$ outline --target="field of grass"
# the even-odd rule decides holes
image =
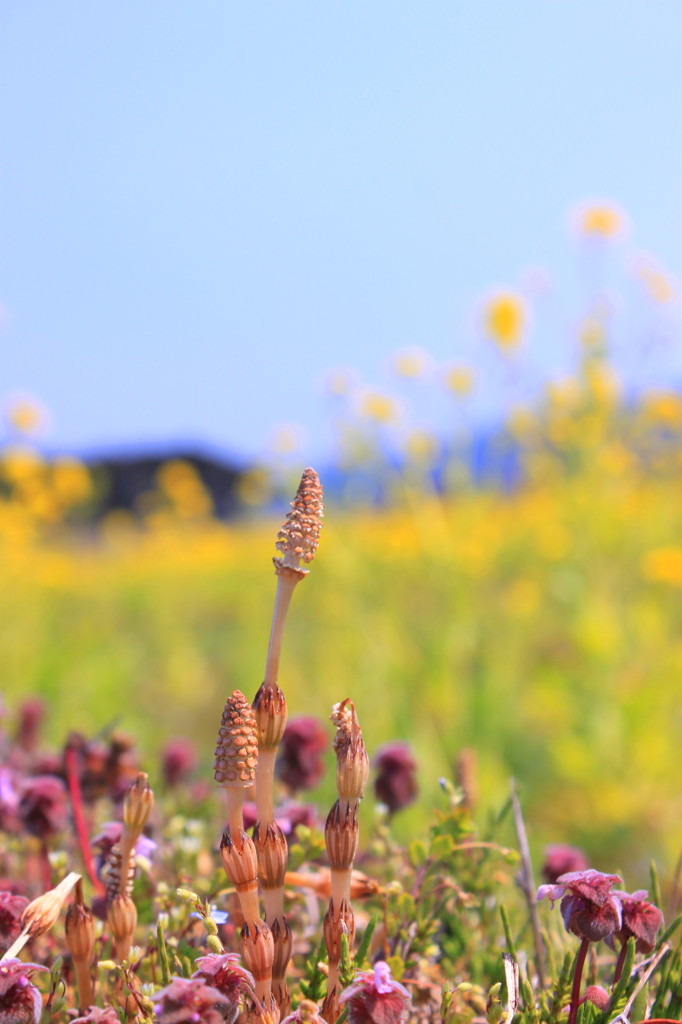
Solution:
[[[599,864],[605,860],[643,870],[651,855],[670,873],[681,844],[678,749],[682,726],[682,608],[678,473],[642,469],[622,448],[601,442],[573,473],[560,472],[549,462],[511,494],[468,488],[446,498],[405,483],[402,508],[367,511],[328,507],[322,541],[311,575],[295,593],[279,676],[292,714],[307,713],[326,719],[334,701],[354,697],[370,754],[387,739],[408,738],[419,761],[422,799],[404,818],[404,831],[422,824],[436,797],[439,776],[452,777],[461,750],[475,751],[481,807],[487,809],[504,801],[512,774],[519,782],[535,845],[566,839],[584,846]],[[5,584],[0,593],[0,647],[6,704],[11,708],[27,695],[40,694],[49,702],[48,736],[58,746],[72,728],[90,735],[112,723],[138,736],[152,777],[156,753],[170,737],[184,734],[196,744],[208,778],[221,705],[235,687],[253,696],[262,678],[275,585],[270,559],[279,522],[266,516],[240,526],[169,514],[141,530],[112,521],[97,541],[20,531],[6,520],[3,553]]]

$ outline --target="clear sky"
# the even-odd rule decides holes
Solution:
[[[50,412],[50,447],[88,452],[128,445],[189,441],[249,457],[266,451],[277,423],[301,424],[305,461],[328,450],[330,405],[322,384],[329,368],[352,367],[368,386],[385,386],[390,355],[404,347],[423,346],[439,364],[465,359],[487,366],[474,325],[476,304],[490,286],[519,286],[531,266],[572,287],[581,274],[566,215],[577,200],[606,197],[628,211],[633,227],[630,244],[654,252],[674,273],[682,270],[682,4],[679,0],[411,0],[3,0],[0,6],[1,268],[0,398],[22,390],[39,397]],[[550,327],[537,322],[532,340],[538,364],[551,372],[557,357]]]

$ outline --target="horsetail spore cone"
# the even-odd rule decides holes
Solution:
[[[253,784],[258,757],[258,743],[255,717],[250,704],[242,692],[236,689],[227,700],[222,715],[215,752],[214,773],[216,782],[223,787],[226,796],[228,815],[228,826],[235,839],[243,828],[242,808],[245,790]]]

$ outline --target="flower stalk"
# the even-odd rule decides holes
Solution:
[[[282,556],[273,559],[277,580],[277,586],[263,682],[254,699],[253,708],[257,727],[258,747],[258,761],[255,772],[255,791],[257,818],[254,834],[266,920],[273,938],[273,966],[272,989],[282,1017],[290,1010],[290,999],[285,978],[292,947],[292,935],[284,910],[284,881],[288,853],[286,841],[274,818],[274,771],[278,748],[286,727],[287,711],[286,699],[278,684],[279,667],[286,619],[295,587],[309,572],[300,563],[309,564],[314,557],[318,543],[323,512],[322,489],[316,472],[309,468],[304,472],[289,512],[277,536],[276,546]]]
[[[337,729],[334,744],[337,760],[336,782],[339,797],[328,815],[325,827],[325,842],[330,863],[330,876],[331,896],[324,922],[324,937],[328,955],[329,966],[326,997],[322,1009],[322,1016],[330,1024],[339,1016],[339,965],[341,957],[341,940],[344,933],[351,948],[354,939],[355,925],[351,901],[354,862],[358,841],[358,807],[363,795],[369,772],[369,762],[353,701],[347,699],[333,707],[331,719]]]

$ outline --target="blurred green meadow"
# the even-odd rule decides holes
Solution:
[[[340,492],[328,502],[322,541],[309,578],[297,589],[288,621],[280,677],[291,715],[303,713],[328,718],[333,702],[353,697],[370,755],[387,740],[408,738],[419,762],[420,802],[396,819],[396,831],[406,837],[426,823],[442,777],[454,778],[463,752],[474,763],[480,817],[506,800],[512,775],[519,784],[533,847],[566,840],[586,848],[596,866],[643,871],[652,856],[669,877],[682,846],[680,767],[682,732],[682,539],[680,509],[682,465],[682,399],[671,389],[650,389],[626,396],[612,357],[609,314],[596,302],[579,319],[572,372],[544,386],[532,402],[509,404],[507,420],[494,439],[500,451],[515,455],[513,484],[474,479],[466,450],[466,416],[458,444],[444,449],[427,428],[403,431],[400,466],[385,454],[398,398],[368,391],[339,415],[340,456],[355,502]],[[15,427],[25,432],[3,452],[0,540],[4,585],[0,591],[0,657],[8,715],[28,695],[41,694],[49,704],[48,735],[57,747],[72,729],[89,735],[113,725],[138,737],[151,779],[159,749],[174,735],[193,739],[209,781],[216,731],[225,697],[236,687],[253,697],[262,679],[275,586],[271,558],[282,515],[254,508],[269,484],[264,468],[243,483],[254,512],[236,522],[218,522],[192,468],[178,463],[167,469],[156,498],[138,519],[113,512],[96,533],[72,528],[73,509],[88,503],[88,471],[74,459],[44,461],[26,441],[31,412],[15,410]],[[491,296],[482,312],[485,338],[514,379],[523,374],[528,307],[513,289]],[[430,376],[461,410],[478,384],[470,367],[449,365]],[[424,375],[419,352],[396,357],[397,386]],[[603,211],[585,230],[608,244],[615,228]],[[287,455],[280,490],[296,490],[295,453]],[[381,505],[362,499],[367,479],[381,483]],[[651,286],[653,303],[669,302],[661,276]],[[333,798],[332,753],[322,796]],[[337,374],[334,400],[344,400],[346,383]]]

